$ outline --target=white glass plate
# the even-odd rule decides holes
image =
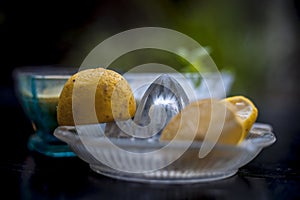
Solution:
[[[85,135],[81,133],[85,130],[90,130],[97,128],[103,129],[106,124],[75,126],[58,126],[53,134],[58,138],[67,143],[77,156],[89,164],[91,169],[97,173],[114,178],[130,181],[146,182],[167,183],[171,184],[204,182],[222,179],[232,176],[238,171],[238,169],[251,161],[260,153],[262,149],[274,143],[276,138],[270,125],[261,123],[255,123],[252,128],[247,137],[240,145],[225,145],[217,144],[208,155],[203,158],[199,158],[199,151],[202,145],[202,142],[194,142],[187,146],[185,142],[174,142],[169,148],[163,149],[169,143],[150,140],[146,140],[127,138],[109,138],[104,135],[98,135],[94,133]]]

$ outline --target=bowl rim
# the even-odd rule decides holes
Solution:
[[[37,78],[43,78],[43,79],[47,78],[51,79],[58,78],[64,79],[69,77],[73,74],[77,72],[77,68],[64,65],[30,65],[26,66],[23,66],[17,67],[12,71],[12,75],[15,80],[16,78],[16,80],[22,76],[29,76]]]

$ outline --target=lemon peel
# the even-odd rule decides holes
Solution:
[[[176,140],[194,140],[203,141],[206,136],[212,142],[217,141],[218,143],[227,144],[238,144],[244,139],[243,135],[244,131],[242,120],[235,114],[237,111],[235,107],[231,104],[215,99],[203,99],[193,102],[188,105],[183,109],[177,115],[173,117],[163,130],[160,139],[161,141]]]
[[[84,110],[86,94],[90,94],[95,95],[90,98],[95,98],[95,103],[94,110],[97,117],[96,121],[89,112],[78,113],[82,119],[79,124],[87,124],[111,122],[115,120],[125,120],[134,116],[136,109],[136,104],[133,93],[126,79],[120,74],[112,70],[99,67],[99,68],[81,70],[70,77],[65,84],[58,99],[57,114],[58,125],[75,125],[73,115],[76,110],[72,105],[73,102],[78,102],[82,108],[78,109]],[[76,81],[76,89],[80,90],[75,96],[73,90]],[[96,92],[92,91],[96,86]]]

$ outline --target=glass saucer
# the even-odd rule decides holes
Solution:
[[[100,124],[75,126],[60,126],[55,129],[54,135],[61,140],[67,143],[74,153],[85,162],[89,163],[91,169],[97,173],[110,177],[124,180],[151,183],[159,183],[176,184],[204,182],[218,180],[230,177],[237,173],[238,169],[251,161],[266,147],[274,143],[276,138],[270,125],[261,123],[255,123],[248,135],[243,142],[238,145],[226,145],[216,144],[212,150],[203,158],[199,158],[199,151],[203,144],[202,142],[196,142],[188,143],[183,141],[170,143],[143,139],[123,138],[109,138],[104,135],[88,131],[95,130],[104,130],[106,124]],[[84,131],[88,135],[83,135]]]

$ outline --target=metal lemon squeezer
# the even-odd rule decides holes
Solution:
[[[172,117],[179,113],[185,106],[189,104],[189,99],[187,95],[181,85],[177,82],[175,78],[167,74],[162,74],[151,83],[145,92],[141,99],[140,103],[138,105],[134,118],[124,121],[118,121],[110,123],[106,125],[105,133],[107,137],[118,137],[116,138],[128,137],[134,139],[144,139],[155,140],[159,139],[161,133],[164,127],[165,127]]]

